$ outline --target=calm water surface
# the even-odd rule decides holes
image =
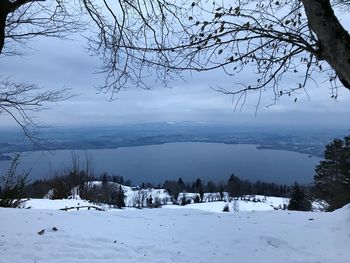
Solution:
[[[186,182],[199,178],[205,181],[212,180],[218,182],[227,180],[230,174],[234,173],[243,179],[260,180],[271,182],[291,184],[295,181],[302,183],[312,182],[315,166],[321,158],[313,157],[300,153],[278,150],[258,150],[255,145],[231,145],[216,143],[192,143],[170,143],[159,145],[142,146],[113,149],[104,149],[83,151],[79,150],[73,152],[78,155],[82,166],[85,162],[87,154],[92,160],[95,173],[107,172],[124,176],[125,179],[131,179],[133,183],[150,182],[156,183],[162,182],[166,179],[176,179],[181,176]],[[28,152],[23,154],[19,170],[31,170],[30,179],[50,177],[57,171],[62,170],[70,165],[73,151],[67,150],[59,150],[48,152]],[[9,166],[9,161],[0,161],[0,172],[4,172]]]

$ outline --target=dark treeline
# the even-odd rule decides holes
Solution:
[[[220,193],[221,199],[225,195],[222,193],[227,192],[230,197],[239,197],[245,195],[261,195],[283,197],[287,197],[289,194],[289,186],[272,183],[269,183],[260,181],[252,182],[249,180],[243,180],[233,174],[232,174],[226,183],[216,183],[212,181],[205,183],[199,178],[191,183],[186,183],[180,178],[176,181],[172,181],[166,180],[163,185],[163,188],[167,190],[172,197],[176,200],[180,193],[185,192],[198,193],[200,197],[200,200],[203,200],[204,193]]]
[[[84,170],[73,169],[70,171],[64,172],[60,175],[55,176],[49,179],[38,179],[31,183],[27,184],[24,188],[24,196],[30,198],[41,198],[47,195],[53,199],[59,199],[66,198],[72,195],[72,189],[76,189],[77,193],[81,196],[87,194],[88,186],[92,187],[95,184],[91,183],[94,181],[98,181],[102,182],[102,184],[111,182],[127,186],[131,186],[132,183],[131,180],[124,180],[123,176],[115,175],[109,175],[106,173],[101,174],[100,176],[96,176],[93,174]]]
[[[63,199],[71,196],[78,195],[82,198],[95,203],[103,203],[120,207],[124,207],[124,194],[121,185],[130,185],[132,181],[128,180],[124,181],[123,176],[110,176],[106,173],[104,173],[98,177],[88,173],[84,170],[72,170],[66,174],[54,177],[50,179],[43,179],[37,180],[25,186],[23,196],[27,198],[42,198],[46,196],[51,199]],[[101,183],[93,183],[98,180]],[[112,182],[116,184],[111,184]]]
[[[81,198],[98,203],[105,203],[115,205],[117,197],[119,205],[122,189],[110,183],[115,183],[121,185],[131,186],[131,180],[125,180],[123,176],[115,175],[110,175],[106,173],[96,176],[88,170],[74,168],[62,173],[64,174],[48,179],[41,179],[28,184],[24,188],[24,196],[28,198],[42,198],[45,196],[52,199],[63,199],[78,193]],[[223,200],[224,192],[227,192],[229,197],[239,197],[245,195],[261,195],[285,197],[289,195],[289,187],[286,185],[281,185],[273,183],[269,183],[260,181],[252,182],[248,180],[243,180],[232,174],[226,183],[217,183],[210,180],[206,183],[199,178],[191,182],[184,182],[182,178],[175,180],[167,180],[162,184],[142,183],[141,185],[134,188],[135,190],[153,188],[163,188],[167,190],[173,200],[178,200],[179,194],[185,192],[198,193],[199,202],[203,201],[204,193],[220,193],[220,200]],[[94,184],[93,181],[98,181],[103,182],[100,184]]]

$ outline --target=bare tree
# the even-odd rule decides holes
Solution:
[[[248,92],[257,92],[261,95],[262,91],[271,91],[275,102],[280,97],[286,95],[297,101],[297,91],[304,91],[311,81],[318,85],[321,75],[331,82],[332,98],[337,98],[337,87],[343,86],[350,90],[350,36],[334,13],[336,9],[340,12],[348,12],[349,1],[311,0],[256,0],[216,1],[194,0],[190,2],[178,0],[142,0],[104,1],[99,7],[94,0],[83,0],[83,4],[91,18],[95,22],[98,33],[91,41],[91,50],[102,57],[103,63],[101,71],[106,74],[106,82],[100,91],[113,93],[131,85],[137,85],[144,88],[149,88],[148,78],[150,74],[165,81],[175,74],[185,71],[200,72],[221,69],[230,76],[234,76],[234,82],[231,89],[216,88],[222,92],[238,96],[238,100],[244,102]],[[236,79],[243,71],[254,72],[256,78],[243,83],[237,83]],[[295,84],[281,85],[286,78],[294,78]]]
[[[259,94],[259,104],[262,92],[270,92],[275,102],[282,96],[289,96],[296,101],[298,92],[305,90],[311,81],[318,85],[321,76],[329,80],[333,98],[337,98],[337,90],[340,85],[350,90],[350,36],[335,14],[336,10],[347,13],[350,1],[344,0],[251,0],[216,1],[196,0],[191,1],[179,0],[79,0],[75,1],[55,0],[1,0],[0,5],[0,53],[5,54],[13,41],[24,43],[30,38],[41,35],[46,36],[63,37],[64,33],[78,31],[80,26],[78,17],[84,17],[83,12],[94,24],[94,34],[89,37],[90,51],[102,58],[100,71],[106,75],[105,83],[100,88],[101,92],[109,92],[112,97],[121,89],[131,86],[137,86],[148,89],[153,86],[151,80],[161,80],[163,85],[174,76],[180,76],[183,71],[198,72],[221,70],[233,77],[232,89],[217,87],[218,91],[237,96],[237,102],[244,102],[248,93],[255,92]],[[256,78],[239,83],[237,77],[244,72],[253,72]],[[285,84],[284,80],[291,78],[294,82]]]
[[[81,14],[79,7],[74,5],[74,1],[56,0],[0,0],[0,54],[9,55],[18,54],[19,52],[15,44],[24,45],[32,38],[41,36],[46,37],[64,38],[69,34],[79,31],[83,28],[83,24],[80,20],[79,14]]]
[[[82,24],[79,20],[78,14],[81,10],[74,10],[72,5],[68,1],[64,2],[60,0],[49,1],[41,0],[0,0],[0,55],[4,56],[13,55],[17,55],[23,53],[17,48],[25,45],[30,39],[41,36],[48,37],[65,38],[68,34],[76,32],[83,28]],[[35,113],[45,108],[50,103],[58,102],[69,98],[68,89],[50,90],[45,90],[33,84],[21,83],[0,76],[0,115],[6,114],[14,119],[20,126],[23,130],[26,136],[32,140],[38,142],[32,133],[38,126],[33,118]]]
[[[13,118],[22,129],[26,136],[33,141],[37,141],[33,134],[33,129],[37,128],[37,124],[33,119],[35,113],[44,109],[47,103],[53,103],[68,99],[70,95],[67,93],[67,89],[45,91],[33,84],[19,83],[13,82],[8,79],[0,79],[0,115],[6,114]]]

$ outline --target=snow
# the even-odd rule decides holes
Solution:
[[[161,201],[163,204],[170,203],[171,198],[165,189],[149,189],[133,190],[131,187],[123,186],[123,189],[125,197],[125,205],[130,207],[134,206],[138,199],[142,198],[143,194],[144,195],[143,202],[144,206],[146,206],[146,199],[152,197],[153,201],[153,202],[157,199]]]
[[[56,210],[69,207],[76,207],[94,205],[89,202],[85,200],[73,199],[52,200],[48,199],[27,199],[29,200],[25,202],[24,206],[25,208],[38,209],[56,209]]]
[[[283,208],[284,205],[288,205],[289,201],[289,198],[278,197],[268,196],[259,195],[255,195],[253,198],[262,202],[264,202],[274,207],[275,208]]]
[[[287,205],[289,200],[287,198],[263,196],[257,196],[245,197],[245,200],[234,200],[230,202],[218,201],[198,203],[192,203],[185,206],[173,205],[166,205],[162,207],[173,209],[195,209],[212,212],[219,213],[223,212],[224,205],[228,205],[230,212],[245,211],[267,211],[282,208],[284,204]],[[79,195],[75,195],[76,199],[64,199],[60,200],[42,199],[28,199],[23,206],[24,208],[39,209],[60,209],[74,207],[96,206],[105,210],[111,209],[107,205],[101,204],[97,205],[85,200],[80,199]],[[164,203],[169,203],[170,198],[167,192],[163,189],[154,189],[138,190],[136,191],[129,187],[124,187],[125,197],[125,203],[127,207],[133,207],[140,192],[145,194],[145,197],[143,201],[146,207],[146,198],[152,196],[153,200],[158,197]],[[186,193],[186,197],[193,198],[197,194]]]
[[[165,189],[157,189],[153,188],[141,189],[138,187],[131,187],[112,182],[108,183],[117,187],[121,186],[124,192],[125,197],[124,202],[127,207],[147,207],[147,199],[151,198],[153,204],[157,201],[159,204],[166,205],[172,204],[172,199],[169,194]],[[256,211],[263,210],[261,211],[276,209],[282,209],[287,206],[289,202],[289,198],[265,196],[261,195],[245,195],[237,201],[238,207],[231,210],[248,211]],[[180,205],[184,197],[189,204],[185,208],[193,208],[208,211],[217,212],[222,211],[225,204],[222,205],[217,203],[222,199],[226,201],[233,201],[229,196],[227,192],[222,192],[222,198],[219,192],[209,193],[203,193],[203,203],[199,204],[194,204],[195,197],[200,197],[199,193],[181,192],[178,196],[177,201]],[[44,198],[48,200],[45,203],[32,201],[26,203],[25,207],[44,209],[60,209],[66,207],[75,207],[89,205],[93,205],[86,201],[80,201],[81,205],[74,201],[76,199],[80,200],[79,192],[77,187],[75,187],[71,190],[72,194],[67,204],[61,202],[55,199],[57,205],[53,204],[51,205],[49,200],[52,195],[52,190],[50,190]],[[87,185],[94,186],[101,186],[102,182],[100,181],[89,181]],[[321,210],[320,205],[321,204],[314,203],[315,210]]]
[[[189,204],[185,206],[179,206],[171,205],[165,206],[166,208],[175,209],[196,209],[204,211],[212,212],[217,213],[222,213],[224,207],[226,203],[229,207],[230,212],[234,212],[233,206],[233,202],[229,202],[217,201],[218,202],[197,203]],[[257,203],[245,201],[237,200],[238,206],[238,211],[265,211],[274,210],[274,208],[268,204],[264,203],[257,202]]]
[[[150,197],[152,197],[152,198],[154,202],[157,198],[162,204],[170,203],[171,198],[167,191],[164,189],[156,189],[152,188],[146,189],[139,189],[136,187],[131,187],[112,182],[108,183],[111,184],[118,186],[117,187],[121,186],[124,192],[125,198],[125,205],[129,207],[134,207],[136,202],[137,203],[139,199],[142,199],[144,206],[146,206],[146,199]],[[102,182],[100,181],[90,181],[88,184],[92,186],[98,186],[102,184]]]
[[[323,262],[342,263],[349,262],[350,252],[348,245],[350,241],[350,205],[331,213],[299,212],[278,210],[223,213],[219,209],[225,202],[211,202],[213,203],[193,204],[183,207],[175,206],[179,209],[162,208],[158,209],[130,209],[103,211],[72,211],[68,212],[51,209],[0,209],[0,263],[55,262],[195,262],[229,262],[256,263],[287,262],[300,263]],[[57,205],[69,206],[80,200],[59,200],[53,203],[50,199],[41,201],[30,200],[33,208]],[[192,208],[200,208],[204,210],[209,208],[221,213],[215,213]],[[45,229],[41,236],[37,233]],[[59,229],[54,232],[53,227]]]

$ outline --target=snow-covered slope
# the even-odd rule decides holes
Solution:
[[[230,202],[216,201],[218,202],[196,203],[189,204],[185,206],[181,206],[171,205],[165,206],[166,208],[177,209],[196,209],[211,212],[219,213],[223,213],[223,210],[226,204],[229,208],[229,212],[255,211],[265,211],[274,210],[274,208],[270,205],[266,203],[260,202],[253,202],[245,201],[237,200],[239,201]]]
[[[0,209],[0,263],[53,262],[163,262],[238,262],[242,263],[301,262],[347,263],[350,257],[350,205],[339,210],[331,213],[295,212],[278,210],[253,212],[223,213],[214,213],[191,209],[163,209],[124,210],[104,212],[96,211],[77,211],[69,212],[54,210],[20,209]],[[52,230],[55,226],[57,231]]]
[[[113,185],[118,187],[121,186],[124,192],[125,198],[124,200],[127,207],[132,207],[136,206],[137,203],[143,203],[142,207],[147,205],[147,198],[152,198],[153,202],[158,201],[162,204],[166,204],[171,202],[171,200],[170,196],[166,190],[164,189],[156,189],[152,188],[144,189],[140,189],[136,187],[133,187],[127,186],[112,182],[109,182],[110,185]],[[92,186],[95,185],[99,186],[103,183],[100,181],[91,181],[87,183]]]
[[[221,201],[198,203],[192,203],[185,206],[173,205],[167,205],[162,207],[174,209],[196,209],[206,211],[219,213],[223,212],[223,208],[227,205],[229,209],[229,212],[254,211],[266,211],[273,210],[280,207],[283,202],[288,204],[288,200],[284,198],[274,197],[264,197],[264,200],[257,202],[250,201],[246,200],[239,200],[228,202]],[[87,206],[91,206],[98,207],[104,210],[116,210],[107,206],[109,205],[101,204],[97,205],[85,200],[77,199],[64,199],[60,200],[40,199],[28,199],[23,205],[24,208],[37,209],[56,209],[54,210],[69,208],[79,208],[81,209]],[[125,192],[129,195],[126,198],[126,206],[127,204],[130,208],[134,202],[134,198],[136,198],[135,192],[131,191],[129,192]],[[160,190],[158,194],[154,189],[153,192],[153,197],[164,196],[167,198],[165,193]]]
[[[191,198],[192,203],[185,206],[172,205],[168,205],[164,207],[178,209],[176,208],[196,209],[213,212],[222,212],[225,205],[228,205],[230,212],[245,211],[265,211],[277,209],[281,209],[288,204],[289,198],[262,196],[257,195],[249,197],[245,196],[243,201],[241,199],[229,202],[220,201],[197,203],[193,203],[194,196],[198,194],[186,193],[186,197]],[[85,200],[81,200],[77,194],[75,199],[64,199],[60,200],[42,199],[29,199],[23,204],[24,208],[39,209],[61,209],[73,207],[96,206],[105,210],[109,209],[108,205],[101,204],[97,205]],[[163,189],[149,189],[136,191],[129,187],[124,187],[125,197],[125,203],[127,207],[134,207],[137,200],[144,195],[143,202],[145,207],[147,198],[152,196],[153,200],[160,199],[162,204],[171,204],[169,194]]]
[[[24,203],[24,207],[29,209],[57,209],[55,210],[71,207],[80,207],[92,205],[94,205],[85,200],[77,199],[58,199],[54,200],[48,199],[29,199]]]

